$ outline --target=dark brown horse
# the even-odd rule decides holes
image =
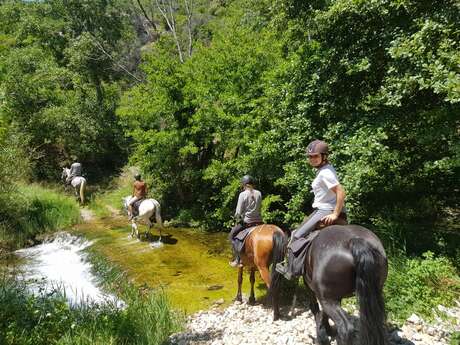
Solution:
[[[314,238],[308,250],[305,261],[305,271],[303,278],[310,296],[310,307],[315,318],[317,329],[317,344],[324,345],[330,345],[329,336],[336,336],[337,345],[351,345],[354,331],[350,317],[341,307],[342,298],[352,296],[355,292],[358,300],[360,315],[360,324],[359,337],[362,345],[382,345],[387,344],[385,328],[385,310],[383,296],[383,286],[387,276],[388,268],[386,255],[383,247],[376,235],[366,228],[356,225],[332,225],[320,231],[318,235]],[[336,330],[332,329],[328,322],[329,318],[333,320]]]
[[[239,267],[238,274],[238,291],[235,300],[242,301],[241,288],[243,277],[243,271],[244,267],[249,267],[251,288],[249,303],[255,303],[254,289],[255,277],[255,270],[258,269],[263,280],[269,290],[269,294],[271,298],[274,311],[274,320],[279,319],[279,305],[278,298],[280,275],[276,272],[275,267],[276,263],[281,262],[284,257],[284,251],[287,241],[287,237],[279,227],[269,224],[263,224],[255,227],[245,240],[245,244],[241,258],[242,266]],[[272,264],[271,275],[269,268]]]

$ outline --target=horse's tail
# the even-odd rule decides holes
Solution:
[[[358,238],[352,238],[350,244],[350,249],[354,260],[356,273],[356,291],[360,312],[360,338],[363,345],[383,345],[387,344],[385,328],[384,325],[386,320],[386,316],[383,295],[383,288],[380,280],[383,269],[386,259],[377,249],[367,243],[364,239]]]
[[[161,208],[159,203],[157,202],[155,205],[155,214],[156,222],[160,227],[164,227],[163,226],[161,215]]]
[[[82,178],[81,180],[80,189],[80,194],[79,192],[80,196],[81,204],[84,204],[85,198],[84,194],[85,194],[86,183],[86,179]]]
[[[287,244],[287,236],[281,231],[275,230],[273,234],[272,241],[273,239],[272,259],[271,276],[271,280],[269,292],[273,298],[277,298],[278,293],[279,289],[280,281],[281,274],[277,272],[275,268],[276,264],[284,260],[285,249]]]

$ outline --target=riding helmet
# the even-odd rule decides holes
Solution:
[[[309,157],[311,155],[324,154],[328,154],[329,152],[328,144],[325,142],[321,140],[314,140],[309,144],[307,148],[306,153]]]
[[[254,184],[254,180],[252,176],[248,175],[244,175],[241,180],[241,184],[246,185],[246,184],[250,184],[252,185]]]
[[[141,181],[141,175],[139,174],[135,174],[134,176],[135,180],[139,181],[140,179]]]

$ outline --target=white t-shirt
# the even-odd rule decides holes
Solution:
[[[318,169],[317,174],[311,185],[314,195],[314,201],[311,207],[321,210],[334,210],[337,202],[336,194],[330,189],[340,184],[339,183],[337,174],[334,168],[329,164],[327,164]]]

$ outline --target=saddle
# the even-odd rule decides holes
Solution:
[[[245,241],[247,237],[252,231],[255,227],[264,224],[261,222],[257,222],[253,223],[247,224],[247,226],[237,234],[232,242],[233,245],[236,252],[241,254],[244,248]]]
[[[288,259],[289,269],[291,273],[296,276],[303,275],[305,267],[305,259],[309,248],[314,240],[320,232],[319,230],[324,229],[327,225],[321,221],[316,224],[315,230],[308,234],[306,238],[300,238],[291,244],[290,249],[288,252]],[[347,214],[341,213],[338,219],[330,225],[347,225],[348,223],[346,215]]]
[[[140,205],[145,199],[146,198],[141,198],[143,199],[138,200],[132,204],[132,210],[133,216],[137,216],[139,213],[139,209]]]

